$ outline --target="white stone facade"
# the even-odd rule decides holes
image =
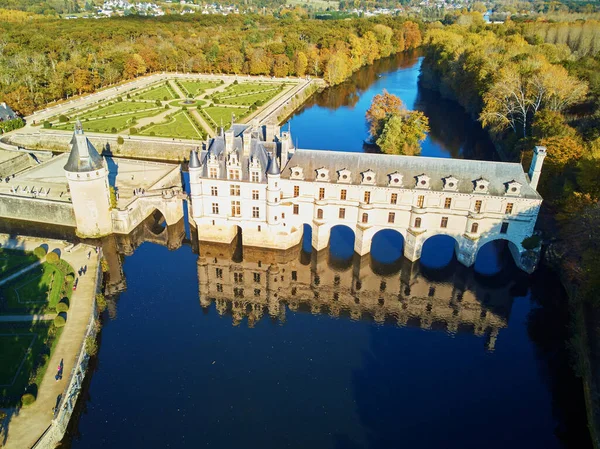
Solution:
[[[343,224],[355,232],[355,252],[361,255],[369,253],[373,236],[382,229],[394,229],[404,237],[404,255],[411,261],[419,260],[424,242],[431,236],[442,234],[452,236],[456,241],[456,253],[460,262],[467,266],[473,265],[479,248],[489,241],[500,239],[507,240],[516,262],[521,268],[530,270],[521,260],[524,250],[522,240],[532,235],[542,200],[519,164],[307,150],[293,151],[289,134],[273,135],[273,142],[260,141],[265,133],[236,125],[236,129],[209,142],[199,156],[192,156],[190,167],[191,219],[198,229],[199,240],[230,243],[241,227],[244,245],[280,249],[287,249],[301,242],[305,223],[312,227],[312,245],[317,251],[327,247],[332,227]],[[244,152],[242,138],[252,136],[252,152]],[[535,157],[531,172],[539,174],[543,157]],[[251,175],[252,165],[258,161],[262,162],[258,178]],[[210,160],[220,168],[210,172]],[[538,147],[535,154],[545,154],[545,149]],[[278,158],[284,168],[279,172]]]

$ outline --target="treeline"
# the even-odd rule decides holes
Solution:
[[[579,56],[595,55],[600,52],[600,22],[595,20],[589,20],[585,21],[550,23],[538,22],[526,23],[521,26],[522,33],[528,41],[535,44],[546,43],[561,45],[566,45]]]
[[[0,23],[0,98],[21,114],[26,115],[52,101],[90,92],[103,87],[152,72],[165,71],[287,76],[323,76],[331,85],[341,83],[360,67],[397,52],[418,47],[422,43],[421,31],[417,23],[397,18],[359,19],[327,22],[327,26],[317,20],[283,20],[254,16],[196,16],[190,17],[166,16],[160,19],[126,18],[69,21],[49,20],[36,23],[34,27],[25,27],[17,23]]]
[[[563,260],[570,276],[582,285],[593,298],[599,297],[594,278],[600,278],[600,216],[599,210],[600,187],[600,58],[582,57],[571,51],[566,42],[557,44],[528,42],[522,34],[520,26],[511,23],[487,28],[453,26],[428,31],[424,41],[425,54],[423,80],[428,86],[439,88],[443,94],[458,101],[489,130],[494,141],[515,159],[521,158],[527,170],[534,145],[546,145],[548,152],[539,189],[545,201],[546,210],[552,212],[554,228],[546,220],[547,225],[562,238],[565,256]]]

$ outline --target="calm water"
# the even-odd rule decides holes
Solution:
[[[568,337],[563,293],[552,275],[541,269],[530,277],[517,270],[503,245],[487,245],[481,250],[474,269],[466,269],[454,260],[452,240],[432,237],[425,245],[421,262],[412,264],[401,258],[401,244],[393,235],[381,234],[374,243],[373,254],[360,258],[352,254],[352,235],[341,229],[333,230],[331,248],[316,254],[298,248],[285,254],[213,245],[184,245],[174,251],[155,243],[144,243],[150,226],[131,237],[106,241],[103,247],[111,263],[111,285],[127,288],[115,297],[104,319],[99,355],[66,445],[75,448],[232,448],[236,447],[337,449],[372,448],[588,448],[580,387],[570,371],[565,342]],[[455,105],[417,88],[420,61],[417,57],[403,56],[383,61],[357,74],[350,83],[323,92],[290,120],[300,147],[360,151],[367,135],[363,116],[373,96],[385,89],[401,96],[407,106],[422,109],[430,118],[432,129],[422,154],[446,157],[493,158],[492,146],[480,129]],[[173,248],[181,244],[182,228],[152,239]]]

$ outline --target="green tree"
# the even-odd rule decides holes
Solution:
[[[369,128],[370,134],[375,141],[378,138],[385,124],[385,122],[389,115],[398,114],[402,113],[404,107],[401,99],[393,94],[389,94],[385,89],[382,94],[377,94],[373,99],[370,107],[366,113],[366,118]]]
[[[391,154],[415,155],[420,153],[420,143],[426,138],[426,134],[429,130],[428,121],[427,117],[420,111],[406,111],[400,114],[398,113],[389,115],[385,122],[383,129],[376,143],[384,153]]]

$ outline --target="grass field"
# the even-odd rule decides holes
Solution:
[[[222,94],[219,94],[219,96],[228,96],[251,93],[257,93],[262,92],[268,90],[280,88],[284,84],[280,83],[261,83],[247,82],[243,82],[238,84],[233,84],[227,87]]]
[[[195,97],[201,94],[206,90],[219,86],[221,83],[217,81],[200,81],[184,80],[180,80],[179,83],[180,87],[186,92],[189,97]]]
[[[180,138],[191,139],[202,139],[203,137],[201,130],[191,119],[186,111],[181,111],[174,114],[168,122],[156,124],[147,128],[139,133],[143,135]]]
[[[53,327],[52,322],[40,322],[35,324],[27,323],[0,323],[0,406],[8,407],[18,405],[21,397],[29,385],[34,384],[28,390],[35,394],[48,367],[48,361],[62,332],[62,328]]]
[[[0,279],[36,262],[39,260],[33,253],[15,250],[0,248]]]
[[[151,89],[142,93],[137,94],[132,97],[133,99],[146,100],[160,100],[162,101],[176,99],[180,97],[170,88],[165,84],[162,85],[158,86]]]
[[[120,102],[117,102],[111,105],[102,106],[98,109],[89,112],[85,112],[78,118],[82,119],[89,118],[99,118],[106,116],[117,114],[128,113],[153,109],[157,107],[154,103],[127,101]]]
[[[243,95],[235,97],[224,98],[220,98],[220,103],[226,104],[250,106],[256,102],[260,101],[264,104],[270,100],[277,95],[281,91],[273,89],[273,90],[266,91],[247,95]]]
[[[70,299],[72,292],[72,281],[67,283],[65,276],[74,271],[68,263],[61,260],[57,266],[45,263],[25,273],[1,287],[0,314],[20,314],[51,313],[63,296]]]
[[[149,110],[126,114],[119,116],[109,117],[105,119],[98,119],[86,121],[83,121],[83,127],[85,131],[93,132],[108,133],[113,132],[113,127],[118,132],[130,127],[135,126],[133,123],[133,119],[138,119],[146,117],[151,117],[159,114],[165,110],[161,108],[155,108]],[[74,123],[65,123],[53,126],[54,129],[72,130],[74,126]]]
[[[235,108],[216,106],[211,106],[203,109],[209,116],[212,120],[214,126],[220,126],[222,125],[227,127],[230,125],[232,118],[232,113],[235,114],[235,120],[238,120],[245,116],[248,112],[248,108]]]

